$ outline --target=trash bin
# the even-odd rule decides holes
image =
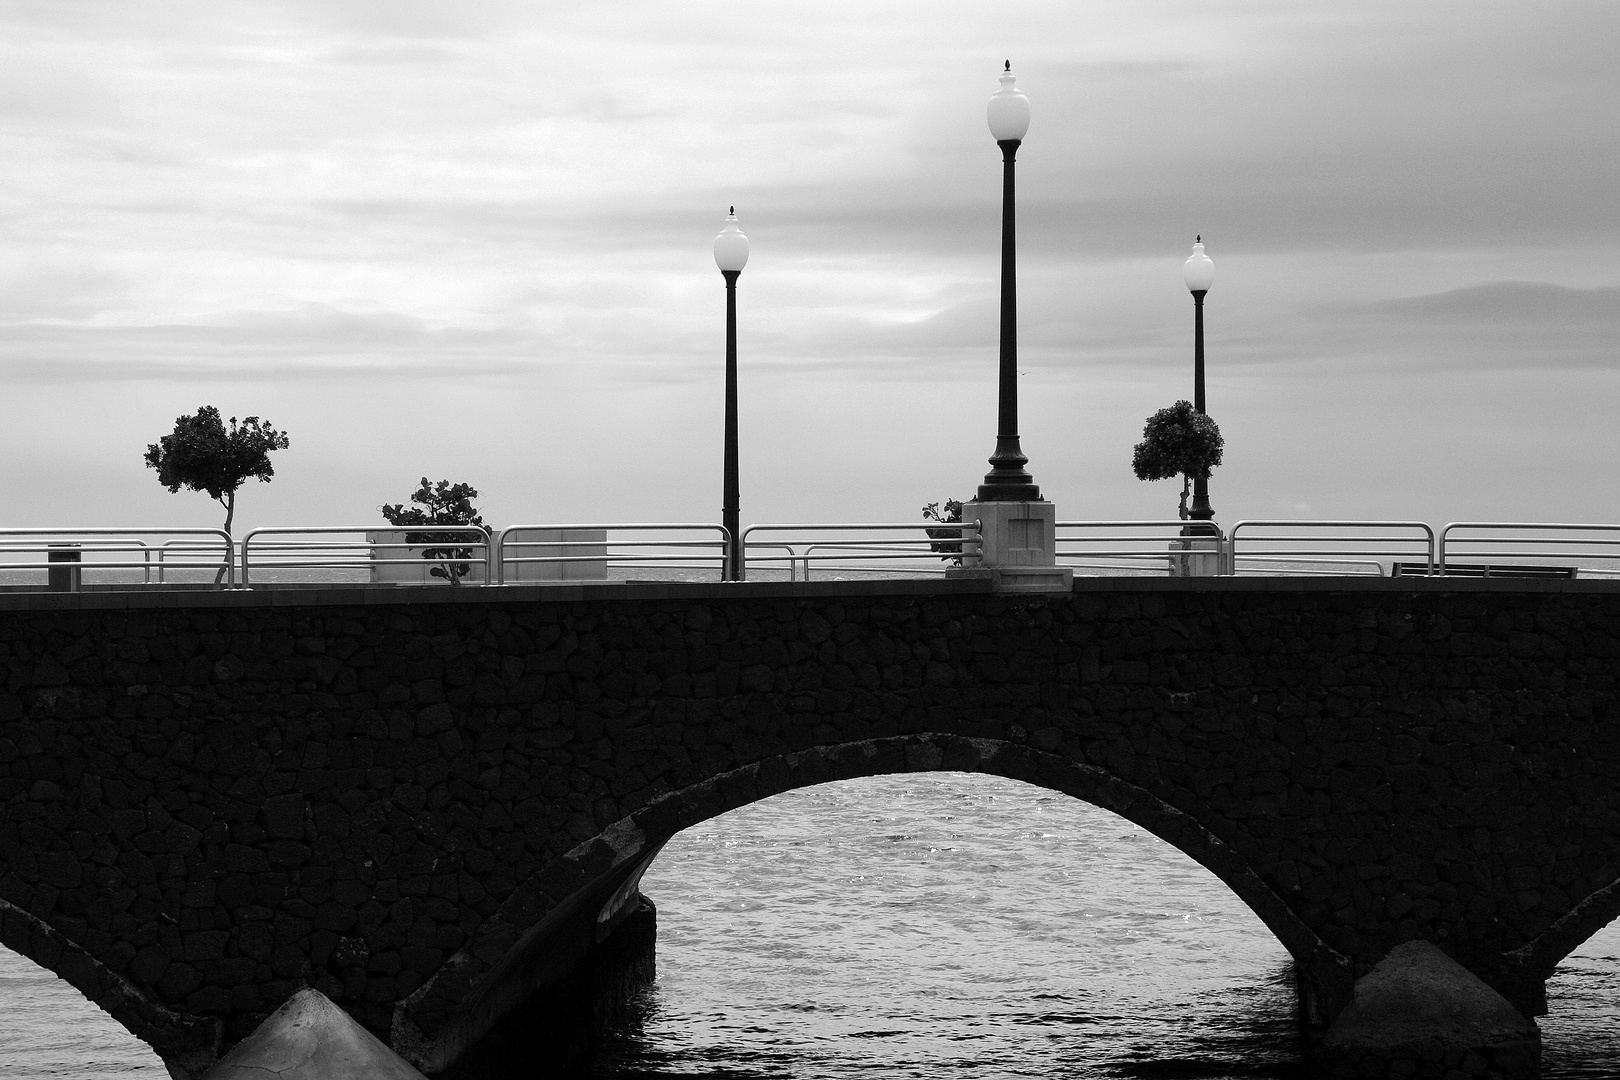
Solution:
[[[47,554],[48,565],[48,591],[59,592],[79,592],[81,587],[81,553],[77,544],[52,544]]]

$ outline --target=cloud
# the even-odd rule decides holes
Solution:
[[[1538,282],[1502,281],[1464,287],[1439,293],[1372,302],[1321,306],[1296,313],[1267,340],[1250,342],[1249,360],[1262,363],[1310,361],[1339,365],[1349,361],[1363,369],[1381,372],[1532,371],[1581,368],[1609,370],[1619,369],[1614,344],[1620,331],[1620,287],[1580,289]]]
[[[1476,285],[1436,294],[1361,305],[1359,310],[1421,325],[1438,325],[1456,329],[1482,324],[1521,324],[1540,333],[1551,327],[1563,327],[1582,332],[1606,331],[1612,340],[1620,331],[1620,287],[1578,289],[1545,283],[1510,281]]]
[[[546,348],[543,336],[502,330],[437,329],[409,316],[389,312],[361,313],[343,311],[324,305],[308,304],[292,312],[243,312],[223,322],[182,325],[92,325],[34,322],[0,327],[0,361],[10,378],[46,381],[173,379],[189,376],[232,377],[259,380],[279,374],[404,369],[423,375],[438,372],[469,376],[520,367]]]

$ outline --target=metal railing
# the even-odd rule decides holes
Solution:
[[[1380,575],[1385,573],[1385,561],[1421,568],[1422,574],[1434,574],[1438,568],[1435,532],[1427,523],[1416,521],[1370,521],[1291,519],[1242,520],[1232,527],[1229,551],[1229,566],[1235,569],[1241,560],[1250,563],[1247,573],[1352,573],[1354,567],[1376,566]],[[1274,564],[1271,568],[1252,564]]]
[[[729,533],[722,525],[711,523],[657,523],[599,524],[525,525],[508,527],[497,537],[495,558],[501,584],[547,581],[604,580],[610,570],[625,571],[628,577],[649,569],[723,573]]]
[[[168,545],[183,544],[186,556],[168,562],[172,569],[192,569],[221,577],[221,584],[234,585],[234,560],[230,558],[230,537],[224,530],[204,528],[134,528],[90,527],[82,528],[0,528],[0,583],[26,588],[36,587],[35,571],[44,571],[46,588],[76,591],[83,586],[147,586],[152,584],[154,543],[159,543],[159,583],[162,583],[162,553]]]
[[[774,523],[749,526],[741,533],[745,567],[764,569],[786,568],[789,580],[798,580],[802,568],[803,580],[810,581],[811,561],[835,564],[840,571],[856,573],[942,573],[951,561],[960,557],[967,566],[976,561],[980,539],[980,521],[967,522],[790,524]],[[755,534],[773,534],[770,539],[754,539]],[[943,545],[960,545],[960,552],[950,550]],[[764,551],[780,551],[786,554],[766,555]]]
[[[1060,566],[1110,572],[1115,575],[1165,574],[1169,569],[1173,543],[1187,539],[1216,540],[1218,551],[1224,548],[1224,533],[1216,521],[1193,522],[1179,519],[1081,520],[1057,521],[1056,526],[1055,554]],[[1196,527],[1199,533],[1194,536],[1183,535],[1189,526]],[[1175,554],[1191,554],[1192,549]]]
[[[394,526],[361,525],[357,526],[269,527],[252,529],[240,542],[241,576],[243,587],[265,584],[312,583],[428,584],[437,581],[483,584],[491,582],[491,538],[483,527],[454,525]]]
[[[1497,576],[1506,577],[1551,576],[1620,576],[1620,524],[1495,522],[1451,522],[1441,529],[1439,544],[1439,573],[1443,576]]]
[[[255,528],[235,546],[223,529],[51,528],[0,529],[0,589],[306,586],[328,584],[515,584],[640,578],[697,580],[723,577],[728,533],[715,523],[520,524],[493,534],[478,526],[407,526],[375,525]],[[1526,577],[1620,577],[1620,523],[1452,522],[1438,531],[1424,522],[1290,519],[1241,520],[1224,533],[1218,522],[1191,523],[1178,519],[1057,521],[1055,553],[1058,565],[1105,574],[1217,573],[1250,576],[1377,574]],[[742,538],[747,568],[761,575],[809,581],[813,574],[939,575],[956,559],[975,566],[982,546],[981,522],[766,523],[747,527]],[[1189,525],[1208,530],[1204,544],[1185,534]]]

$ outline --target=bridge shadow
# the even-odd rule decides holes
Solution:
[[[933,772],[868,777],[788,791],[695,825],[673,837],[641,879],[660,911],[658,983],[645,994],[633,1024],[612,1034],[597,1057],[595,1076],[757,1075],[782,1070],[827,1075],[938,1070],[1121,1075],[1295,1075],[1299,1054],[1290,957],[1262,922],[1209,872],[1144,829],[1105,810],[1045,788],[990,775]]]

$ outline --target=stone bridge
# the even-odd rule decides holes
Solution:
[[[1543,983],[1560,959],[1620,913],[1620,583],[1390,580],[1088,579],[1063,595],[995,596],[979,582],[539,586],[0,595],[0,942],[60,975],[157,1050],[176,1077],[195,1077],[300,986],[314,985],[429,1074],[476,1076],[558,1004],[610,999],[651,964],[652,910],[636,891],[641,873],[671,834],[731,809],[801,785],[886,772],[948,769],[993,772],[1073,795],[1138,823],[1208,867],[1263,920],[1297,961],[1305,1015],[1321,1023],[1345,1008],[1354,979],[1403,941],[1430,940],[1530,1013],[1543,1011]]]

